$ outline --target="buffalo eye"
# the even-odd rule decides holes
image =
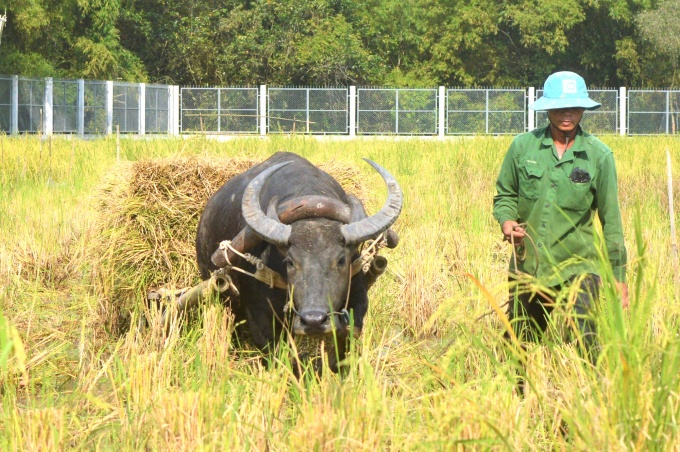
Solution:
[[[284,259],[284,261],[287,267],[288,271],[294,270],[295,269],[295,265],[292,260],[288,257]]]
[[[337,264],[338,267],[342,267],[345,266],[346,262],[346,257],[343,255],[338,259]]]

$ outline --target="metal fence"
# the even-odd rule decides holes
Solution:
[[[628,113],[627,132],[631,135],[646,135],[669,134],[674,135],[680,133],[680,91],[670,90],[628,90]]]
[[[181,88],[181,132],[223,133],[257,133],[259,112],[258,103],[258,88]]]
[[[361,134],[382,135],[380,134],[434,135],[438,134],[437,107],[437,89],[365,88],[358,88],[357,93],[357,118],[356,123],[357,133]]]
[[[601,104],[601,107],[593,111],[586,110],[582,118],[580,125],[586,132],[594,134],[615,134],[619,132],[619,94],[618,90],[604,89],[588,89],[589,97]],[[542,127],[548,125],[549,121],[546,112],[532,112],[536,115],[535,123],[536,127]],[[543,95],[543,90],[536,90],[536,97],[538,98]]]
[[[269,133],[296,133],[325,134],[348,134],[348,88],[269,88],[268,92],[267,107],[268,114],[267,119]]]
[[[529,110],[526,104],[534,98],[534,89],[496,88],[465,89],[461,88],[415,89],[363,87],[215,87],[205,88],[152,85],[104,81],[43,79],[0,75],[0,133],[53,133],[102,135],[112,133],[119,127],[121,133],[150,134],[208,133],[213,134],[248,134],[285,133],[369,135],[415,135],[430,136],[492,134],[519,134],[534,126],[539,127],[547,124],[547,114]],[[600,109],[585,112],[581,124],[586,131],[596,134],[647,135],[680,135],[680,90],[629,90],[589,89],[589,96],[603,105]],[[543,93],[539,88],[535,97],[541,97]]]
[[[516,134],[526,131],[526,93],[524,89],[448,89],[446,103],[447,107],[446,116],[446,133],[451,135],[466,134]]]

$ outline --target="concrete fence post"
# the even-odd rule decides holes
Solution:
[[[350,86],[349,89],[349,137],[356,137],[356,99],[357,101],[356,92],[356,86]]]
[[[77,133],[80,137],[84,137],[84,124],[85,114],[84,108],[85,104],[84,93],[84,79],[79,79],[77,82]]]
[[[18,76],[14,75],[12,78],[11,103],[10,129],[12,135],[18,135]]]
[[[180,88],[179,86],[173,86],[173,106],[172,104],[173,115],[172,134],[179,137],[180,131],[181,109]]]
[[[260,135],[266,135],[267,131],[267,89],[266,85],[260,85],[260,103],[259,107],[260,121]]]
[[[167,132],[169,135],[173,135],[174,113],[174,91],[173,86],[167,86],[167,103],[168,109],[167,128]]]
[[[145,116],[146,118],[145,112],[146,108],[145,103],[146,95],[145,97],[146,88],[145,83],[139,83],[139,111],[138,120],[139,118],[138,132],[141,136],[145,134]]]
[[[54,116],[53,103],[53,78],[49,77],[45,79],[44,95],[43,118],[43,133],[46,135],[52,135],[53,133]]]
[[[626,87],[620,87],[619,92],[619,122],[620,136],[627,136],[627,122],[628,114],[627,95],[627,91]]]
[[[535,115],[534,111],[528,108],[528,105],[531,105],[535,100],[535,87],[528,87],[527,104],[526,110],[527,114],[527,130],[530,131],[536,129],[535,120]]]
[[[105,87],[106,95],[106,134],[111,135],[113,131],[113,81],[106,81]]]
[[[438,97],[438,135],[441,139],[445,136],[446,128],[446,90],[444,86],[439,86]]]

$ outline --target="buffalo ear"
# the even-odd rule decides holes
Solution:
[[[350,219],[350,223],[356,222],[364,219],[368,217],[368,216],[362,203],[355,195],[349,194],[348,199],[351,211]]]
[[[281,223],[278,213],[278,205],[279,207],[278,198],[277,194],[269,201],[266,214],[268,218],[277,222]],[[281,254],[286,258],[287,254],[288,246],[284,247],[279,244],[274,244]]]

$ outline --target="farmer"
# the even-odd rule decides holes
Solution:
[[[594,221],[596,213],[602,226],[604,241],[624,309],[628,304],[628,290],[625,280],[627,257],[617,194],[617,175],[612,151],[598,139],[582,130],[579,124],[584,111],[599,108],[600,104],[589,98],[583,77],[571,72],[557,72],[548,77],[544,85],[544,95],[528,107],[536,111],[547,111],[549,125],[520,135],[514,139],[506,155],[497,180],[493,214],[501,226],[504,237],[516,246],[510,265],[511,280],[518,281],[512,290],[507,315],[519,340],[542,336],[548,326],[548,316],[553,309],[554,297],[563,288],[578,284],[579,288],[574,304],[575,322],[579,331],[581,350],[593,363],[597,355],[597,345],[591,307],[598,299],[600,280]],[[530,291],[528,282],[532,280],[534,275],[540,284],[549,290]]]

